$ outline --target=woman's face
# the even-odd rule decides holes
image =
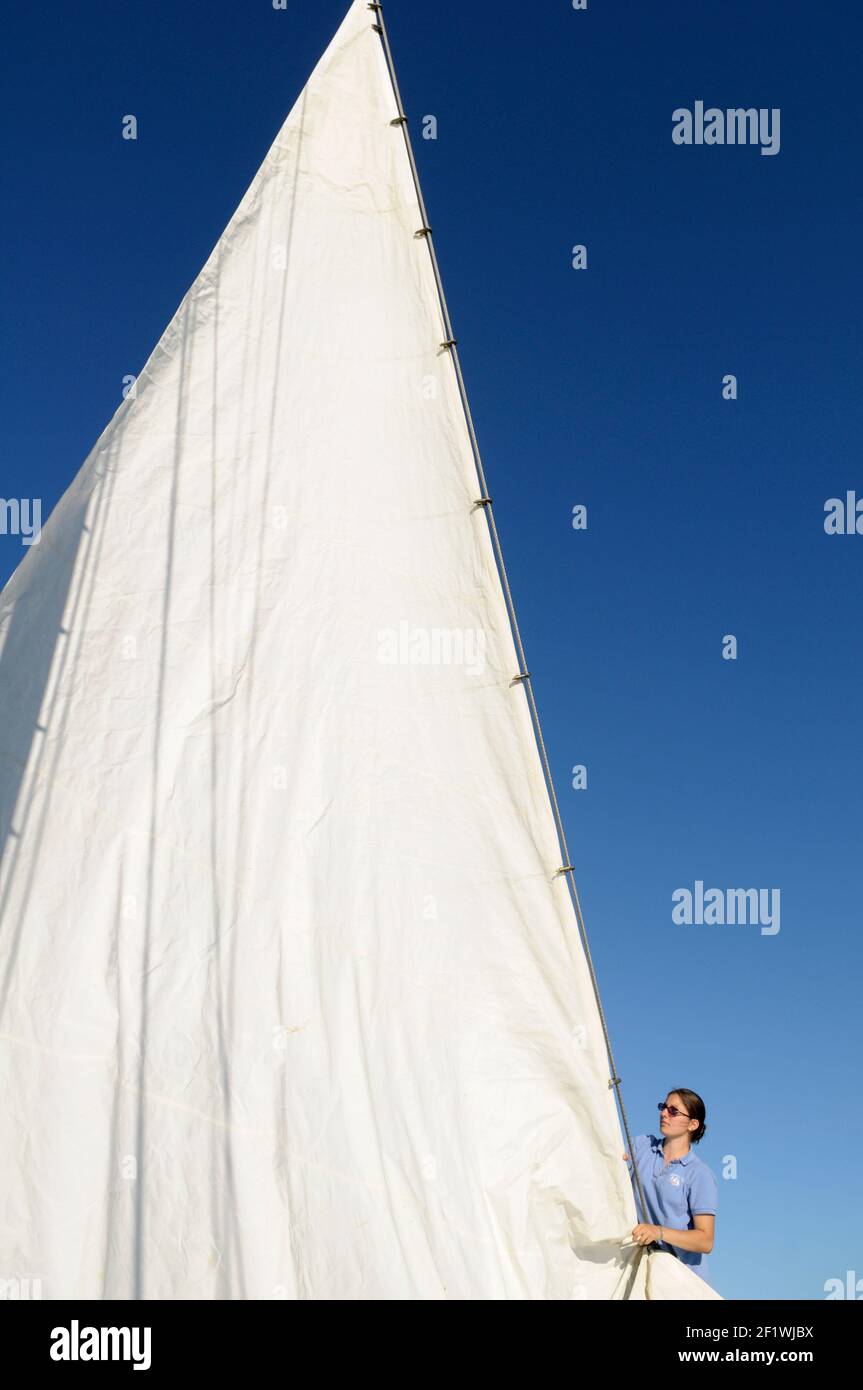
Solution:
[[[688,1114],[679,1113],[673,1117],[665,1109],[660,1116],[661,1131],[663,1136],[678,1137],[689,1133],[691,1118]],[[686,1109],[677,1093],[670,1093],[666,1099],[666,1104],[674,1107],[680,1112]]]

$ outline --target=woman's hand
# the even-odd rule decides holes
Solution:
[[[660,1241],[662,1240],[662,1235],[661,1228],[657,1225],[641,1223],[635,1226],[632,1231],[632,1236],[638,1245],[645,1245]]]
[[[626,1153],[624,1153],[623,1156],[624,1161],[629,1162],[630,1160],[630,1156]]]

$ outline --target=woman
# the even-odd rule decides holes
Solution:
[[[661,1249],[670,1251],[708,1283],[705,1257],[713,1248],[718,1185],[714,1172],[691,1150],[691,1145],[699,1143],[706,1131],[704,1102],[695,1092],[682,1087],[668,1094],[666,1102],[659,1103],[661,1138],[643,1133],[634,1140],[635,1157],[650,1222],[637,1224],[631,1233],[636,1242],[643,1245],[658,1242]],[[633,1165],[628,1153],[624,1155],[635,1188]]]

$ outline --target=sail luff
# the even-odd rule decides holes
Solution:
[[[614,1088],[619,1107],[627,1148],[631,1153],[633,1144],[622,1092],[622,1081],[617,1072],[610,1036],[588,939],[588,935],[551,768],[545,744],[532,678],[527,661],[486,476],[454,331],[410,132],[409,119],[403,102],[383,4],[374,4],[373,8],[377,18],[398,114],[416,190],[426,240],[439,296],[446,339],[449,343],[480,487],[480,495],[487,503],[484,508],[519,661],[519,677],[528,700],[534,732],[558,837],[562,861],[561,871],[567,880],[582,946],[588,965],[604,1036],[609,1065],[609,1086]],[[636,1168],[634,1176],[643,1221],[648,1218],[640,1174]]]

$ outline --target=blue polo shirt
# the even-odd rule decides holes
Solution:
[[[649,1222],[673,1230],[694,1229],[693,1216],[700,1214],[715,1214],[717,1209],[718,1185],[714,1172],[691,1150],[683,1156],[665,1163],[663,1138],[643,1134],[636,1137],[633,1145],[647,1208]],[[673,1254],[703,1279],[710,1283],[706,1270],[706,1257],[703,1253],[688,1251],[660,1241],[657,1247]],[[636,1196],[636,1209],[640,1212],[631,1159],[628,1166]]]

